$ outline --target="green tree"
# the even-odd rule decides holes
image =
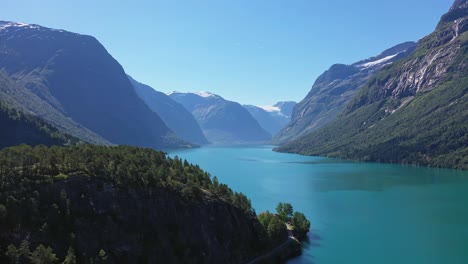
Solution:
[[[31,263],[36,264],[49,264],[56,263],[58,260],[56,256],[53,252],[52,248],[48,247],[46,248],[44,245],[40,244],[32,253],[30,259]]]
[[[10,259],[11,263],[19,264],[22,263],[27,263],[29,259],[31,256],[31,254],[29,246],[29,241],[25,240],[23,240],[19,248],[17,248],[12,244],[10,244],[7,248],[5,255]]]
[[[291,218],[293,214],[293,208],[291,204],[289,203],[281,203],[281,202],[277,205],[276,209],[277,213],[281,220],[285,221],[283,222],[288,222],[289,220],[289,218]]]
[[[69,247],[67,254],[63,262],[61,263],[64,264],[76,264],[76,256],[72,247]]]
[[[267,211],[262,213],[258,216],[259,221],[263,227],[266,233],[271,244],[275,244],[281,242],[287,238],[287,233],[286,226],[283,221],[279,219],[275,215]]]
[[[7,209],[3,204],[0,204],[0,222],[4,221],[7,217],[8,216]]]
[[[19,264],[20,262],[20,258],[21,256],[19,251],[14,245],[10,244],[7,248],[7,250],[5,254],[10,260],[11,263],[15,264]]]
[[[310,221],[308,220],[307,219],[304,214],[299,212],[295,212],[292,218],[292,223],[294,227],[294,230],[295,236],[301,239],[305,237],[310,228]]]

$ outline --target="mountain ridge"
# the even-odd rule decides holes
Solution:
[[[8,22],[0,22],[0,69],[19,85],[24,87],[40,99],[35,101],[40,101],[53,108],[55,112],[60,113],[60,118],[48,118],[47,113],[39,113],[44,118],[61,129],[64,125],[63,119],[70,118],[74,124],[78,124],[100,136],[110,143],[135,145],[156,148],[181,147],[189,144],[177,138],[175,134],[167,127],[157,114],[151,111],[135,92],[122,67],[107,51],[103,45],[94,37],[61,30],[50,29],[42,26]],[[69,130],[73,136],[82,137],[82,131]]]
[[[462,169],[468,169],[468,104],[468,6],[465,1],[456,1],[453,8],[443,15],[434,32],[420,40],[418,47],[410,56],[386,67],[363,85],[356,96],[352,99],[338,119],[323,128],[280,147],[278,151],[295,152],[310,155],[321,155],[366,161],[390,162]]]
[[[176,133],[180,137],[188,142],[191,142],[196,144],[205,145],[209,143],[197,122],[193,116],[184,106],[170,98],[169,96],[164,93],[160,92],[149,86],[135,80],[130,76],[128,76],[139,97],[149,106],[149,108],[159,115],[168,127]]]
[[[239,103],[226,100],[220,96],[210,93],[210,96],[204,96],[194,93],[186,93],[173,92],[169,96],[174,100],[180,103],[190,112],[191,112],[199,124],[208,140],[209,141],[216,144],[230,144],[267,142],[271,139],[271,135],[261,127],[251,114],[243,107]]]
[[[292,110],[296,104],[295,102],[290,101],[286,102],[279,102],[271,106],[265,106],[245,105],[242,106],[249,111],[249,112],[266,131],[270,133],[270,135],[274,136],[289,122],[291,118]]]
[[[271,141],[275,144],[284,144],[300,137],[320,128],[336,119],[346,105],[358,91],[359,87],[383,68],[387,65],[392,63],[411,54],[416,47],[416,43],[412,42],[406,42],[394,46],[373,57],[353,63],[349,65],[339,64],[334,64],[326,71],[318,77],[311,89],[304,99],[295,106],[291,120]]]

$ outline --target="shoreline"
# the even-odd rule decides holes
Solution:
[[[299,241],[294,238],[288,237],[287,241],[262,255],[257,257],[246,264],[277,264],[284,263],[288,260],[300,256],[302,253],[302,245]]]

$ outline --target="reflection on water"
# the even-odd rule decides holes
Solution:
[[[468,199],[468,172],[462,171],[372,163],[359,163],[319,157],[310,157],[272,152],[270,146],[254,147],[211,147],[171,152],[171,155],[177,155],[199,165],[206,170],[237,191],[241,191],[251,198],[253,206],[258,211],[273,210],[280,201],[291,202],[296,210],[304,212],[311,220],[312,228],[308,241],[303,244],[303,256],[290,261],[293,263],[468,263],[468,208],[465,203]]]

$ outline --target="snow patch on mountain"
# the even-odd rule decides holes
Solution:
[[[48,31],[62,32],[66,32],[65,30],[59,29],[54,29],[45,27],[35,24],[29,24],[21,22],[1,21],[0,22],[0,31],[9,31],[11,30],[16,31],[22,29],[33,29],[41,31],[50,30]],[[71,33],[73,34],[80,35],[76,33],[75,33]]]
[[[359,65],[359,67],[367,68],[381,64],[382,64],[390,60],[398,55],[400,53],[396,53],[398,54],[391,55],[378,60],[369,62]]]
[[[204,91],[200,91],[198,92],[193,93],[195,94],[205,98],[213,97],[217,97],[218,96],[209,92]]]
[[[37,25],[36,25],[19,22],[12,22],[4,21],[0,21],[0,30],[3,30],[11,28],[23,28],[36,29],[41,27]]]
[[[257,106],[260,108],[268,112],[279,112],[282,110],[279,107],[275,106],[270,106],[266,105],[268,106]]]

